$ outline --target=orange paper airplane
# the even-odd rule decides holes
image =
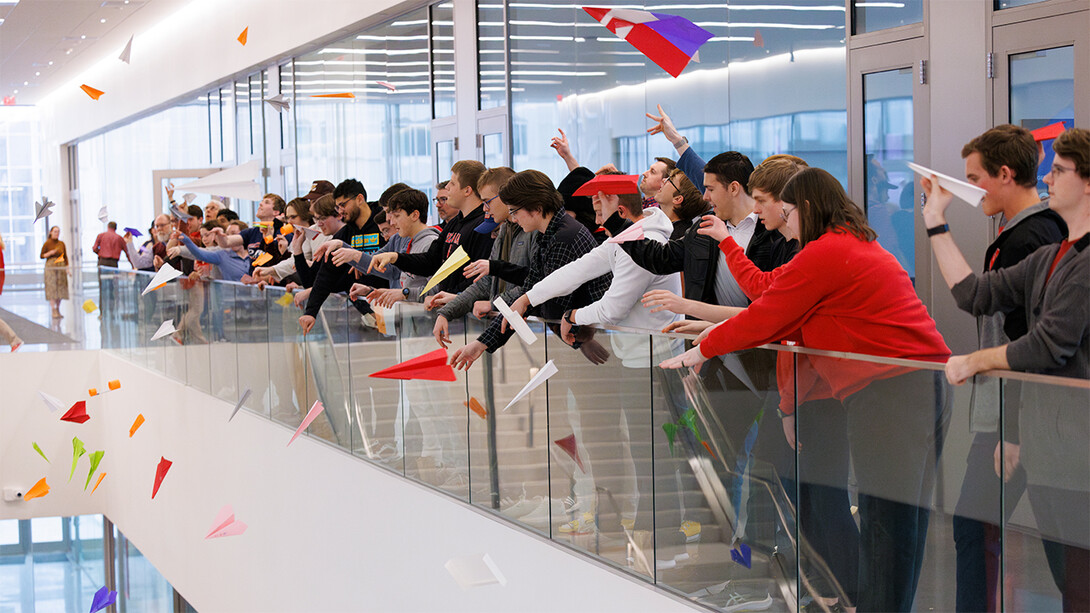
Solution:
[[[92,488],[91,495],[93,495],[95,491],[106,475],[108,473],[102,472],[104,473],[100,473],[100,475],[97,481],[96,480],[96,485]]]
[[[50,490],[45,477],[43,477],[23,495],[23,500],[29,500],[35,498],[42,497],[48,494]]]
[[[79,87],[88,95],[88,96],[95,100],[97,100],[105,93],[102,91],[94,88],[88,85],[84,84]]]
[[[248,36],[248,27],[246,27],[240,34],[237,39],[239,43],[244,46],[247,44]]]
[[[76,402],[61,418],[60,420],[83,424],[91,418],[86,411],[86,402],[81,400]]]
[[[436,350],[371,374],[370,377],[405,380],[457,381],[456,376],[452,368],[448,363],[448,357],[445,349],[436,349]]]
[[[479,400],[474,397],[471,397],[468,402],[463,402],[467,407],[483,419],[487,419],[487,411],[480,402]]]
[[[130,428],[129,436],[132,437],[145,421],[145,417],[139,413],[137,417]]]
[[[350,92],[345,92],[341,93],[323,94],[317,95],[313,95],[309,97],[326,98],[355,98],[354,94]]]

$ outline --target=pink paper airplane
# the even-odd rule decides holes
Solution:
[[[308,428],[317,416],[324,411],[324,405],[319,401],[315,401],[308,413],[287,444],[288,446],[307,428]]]
[[[245,532],[248,526],[244,522],[236,521],[231,505],[228,504],[223,507],[214,520],[212,529],[204,539],[208,539],[239,535]]]
[[[634,223],[626,229],[617,235],[608,239],[607,242],[612,243],[621,243],[630,241],[643,240],[645,236],[643,229],[643,225],[644,219],[641,219]]]
[[[396,92],[397,90],[396,86],[388,82],[384,81],[377,81],[376,83],[386,88],[392,92]]]

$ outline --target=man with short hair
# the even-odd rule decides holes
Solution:
[[[395,193],[388,201],[387,206],[388,216],[398,235],[405,241],[405,253],[425,253],[439,236],[439,230],[425,224],[428,208],[428,196],[421,191],[409,188]],[[353,284],[349,297],[365,296],[368,302],[389,308],[399,301],[419,302],[423,300],[422,288],[426,285],[428,278],[402,271],[399,281],[399,287],[387,289],[372,288],[363,284]]]
[[[675,168],[669,172],[661,187],[655,194],[655,199],[659,207],[673,223],[673,230],[669,238],[674,239],[681,238],[697,218],[707,210],[707,206],[700,192],[680,169]]]
[[[435,225],[441,229],[451,219],[457,215],[457,210],[448,206],[449,196],[449,180],[444,180],[437,184],[437,194],[434,199],[435,205],[439,220]]]
[[[107,225],[107,230],[101,233],[97,236],[92,249],[94,253],[98,256],[98,266],[103,267],[117,268],[121,253],[125,252],[128,258],[124,240],[116,231],[118,224],[114,221],[110,221]]]
[[[643,198],[642,205],[646,208],[658,206],[658,203],[655,197],[657,193],[662,187],[669,173],[677,167],[673,159],[663,157],[656,157],[648,169],[640,175],[639,188]]]

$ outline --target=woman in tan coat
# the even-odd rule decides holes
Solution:
[[[67,256],[66,247],[63,241],[59,240],[60,234],[59,226],[54,226],[49,230],[49,235],[42,248],[40,255],[41,259],[46,259],[45,272],[45,290],[46,298],[51,304],[53,308],[52,314],[55,319],[62,318],[59,308],[61,300],[69,299],[68,291]]]

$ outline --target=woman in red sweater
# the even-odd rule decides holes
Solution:
[[[877,241],[860,208],[850,201],[838,181],[825,170],[814,168],[802,170],[785,187],[781,196],[788,225],[799,238],[802,248],[792,261],[763,276],[764,290],[743,312],[705,331],[694,349],[660,364],[664,368],[695,366],[712,357],[795,336],[810,348],[943,363],[951,354],[902,267]],[[918,370],[895,365],[810,355],[813,369],[847,410],[847,435],[859,490],[860,542],[859,611],[906,611],[911,609],[923,559],[933,478],[949,413],[950,395],[941,370]],[[799,450],[800,461],[806,462],[805,450]]]

